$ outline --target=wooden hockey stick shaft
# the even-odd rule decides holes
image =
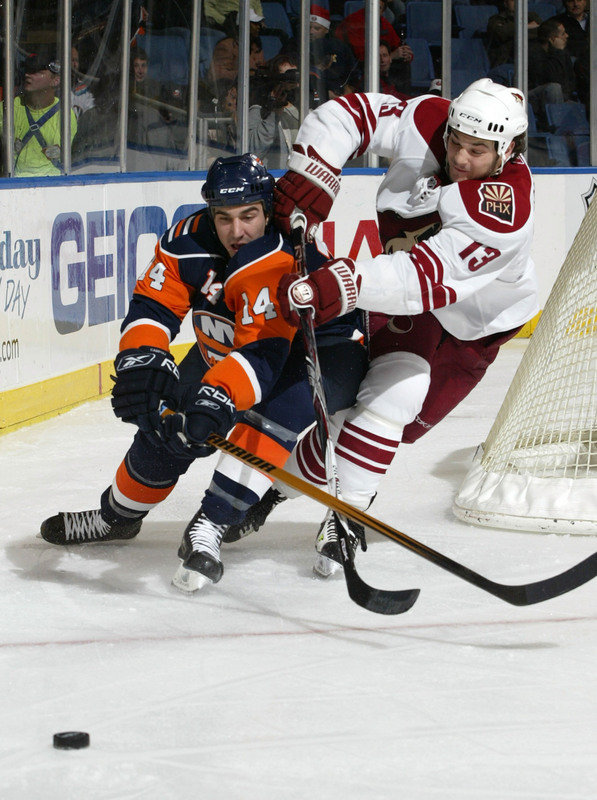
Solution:
[[[573,590],[597,576],[597,553],[593,554],[578,564],[556,576],[527,584],[511,585],[494,582],[394,528],[283,469],[268,462],[213,432],[207,439],[208,443],[305,495],[340,514],[379,533],[426,560],[489,593],[513,605],[524,606],[544,601]]]

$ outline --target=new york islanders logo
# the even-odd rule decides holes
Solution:
[[[234,344],[234,322],[224,317],[206,311],[196,310],[193,314],[193,325],[199,348],[205,362],[209,367],[213,366],[230,352]]]
[[[480,203],[479,204],[479,211],[482,213],[497,219],[501,222],[512,225],[514,221],[514,197],[512,189],[509,185],[502,183],[483,183],[479,188]]]

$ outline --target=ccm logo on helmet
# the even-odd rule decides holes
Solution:
[[[234,187],[230,188],[223,188],[220,190],[220,194],[231,194],[238,193],[243,191],[242,187]]]
[[[480,124],[482,121],[482,119],[478,117],[462,112],[461,111],[458,115],[459,118],[461,118]]]

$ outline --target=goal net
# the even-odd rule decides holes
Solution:
[[[590,205],[549,296],[540,319],[485,443],[480,448],[454,502],[455,515],[466,522],[500,528],[575,533],[597,533],[597,200]]]

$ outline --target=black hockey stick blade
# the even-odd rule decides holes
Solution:
[[[381,534],[443,569],[512,605],[525,606],[543,602],[574,590],[597,576],[597,553],[593,554],[578,564],[555,576],[526,584],[516,585],[501,584],[487,578],[380,521],[300,478],[260,458],[216,434],[211,434],[207,441],[215,447],[226,452],[333,510],[340,515],[351,519]]]
[[[350,598],[358,605],[375,613],[387,615],[395,615],[407,612],[415,603],[420,593],[420,589],[400,590],[384,590],[373,587],[367,584],[356,571],[346,538],[346,534],[341,525],[337,524],[342,562],[347,590]]]

